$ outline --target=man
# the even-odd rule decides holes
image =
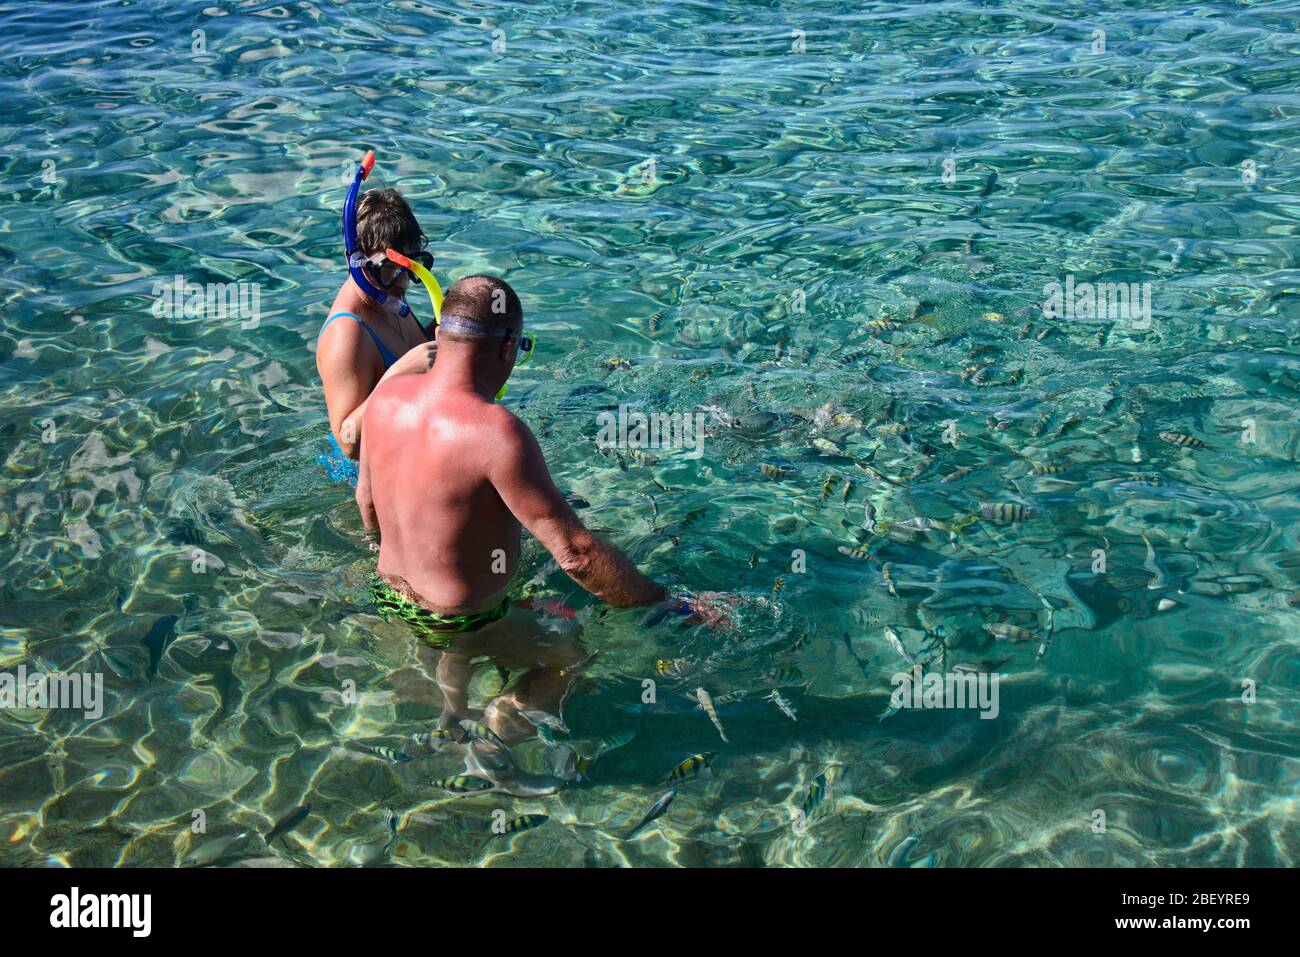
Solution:
[[[518,297],[506,282],[486,275],[459,279],[446,293],[437,335],[437,360],[428,374],[390,376],[370,396],[364,415],[357,499],[366,528],[379,533],[380,547],[374,590],[382,611],[410,623],[425,648],[421,657],[441,649],[435,672],[447,706],[440,724],[446,727],[473,715],[466,706],[470,659],[488,655],[506,669],[527,668],[527,673],[486,709],[483,722],[508,743],[532,736],[534,727],[523,711],[558,713],[583,651],[575,639],[546,628],[536,614],[512,604],[506,592],[517,566],[522,524],[547,548],[568,575],[596,596],[620,608],[665,601],[665,589],[639,572],[619,550],[589,533],[554,483],[539,446],[526,424],[494,400],[511,373],[522,346],[529,349]]]

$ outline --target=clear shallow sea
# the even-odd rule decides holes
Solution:
[[[46,3],[0,7],[0,297],[0,667],[103,673],[105,712],[0,711],[0,865],[175,864],[199,843],[270,824],[304,803],[312,812],[270,851],[255,838],[221,863],[576,865],[1290,865],[1296,863],[1300,733],[1297,278],[1300,3],[564,3]],[[341,276],[338,219],[344,170],[368,147],[380,153],[374,183],[402,188],[432,238],[439,277],[502,272],[520,292],[541,351],[505,400],[536,429],[560,486],[591,503],[582,514],[658,578],[742,596],[746,609],[732,632],[644,622],[641,612],[602,613],[532,548],[524,574],[575,605],[596,659],[565,712],[579,750],[622,730],[637,736],[596,763],[590,782],[541,798],[453,797],[429,784],[463,768],[455,753],[391,764],[365,747],[414,748],[440,708],[402,627],[377,619],[365,588],[371,565],[348,490],[328,482],[317,460],[325,425],[311,348]],[[882,635],[889,625],[911,655],[942,632],[948,665],[1005,658],[997,719],[968,710],[903,711],[880,721],[901,659]],[[624,403],[659,412],[707,410],[714,424],[699,460],[668,452],[651,464],[596,450],[596,415]],[[1043,318],[1043,284],[1066,279],[1151,283],[1152,321]],[[157,316],[155,283],[180,274],[190,281],[258,283],[259,323]],[[671,767],[695,751],[717,751],[712,777],[684,783],[667,815],[631,843],[618,840],[662,792]],[[915,531],[896,524],[920,517],[958,525],[984,502],[1031,506],[1028,521]],[[749,696],[720,710],[729,745],[684,695],[697,687]],[[507,840],[483,832],[495,811],[548,814],[545,825]],[[988,642],[988,623],[1051,633],[1051,647]],[[791,823],[810,785],[827,772],[830,792],[805,829]],[[670,657],[689,662],[643,709],[642,682]],[[793,723],[762,697],[775,683],[798,712]],[[1163,443],[1162,430],[1197,436],[1205,449]],[[515,749],[522,767],[541,767],[537,741]],[[145,637],[171,639],[153,671]],[[493,692],[491,667],[476,679],[477,702]],[[190,834],[193,811],[205,811],[208,838]],[[878,533],[860,532],[870,502]]]

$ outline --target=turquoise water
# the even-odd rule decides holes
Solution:
[[[0,668],[103,674],[106,701],[98,719],[68,710],[0,710],[0,864],[172,865],[203,845],[312,809],[272,850],[250,837],[220,864],[758,865],[1294,865],[1300,705],[1296,322],[1300,3],[1143,3],[920,4],[48,3],[0,9],[3,159],[0,534]],[[440,278],[497,271],[519,290],[541,350],[505,401],[536,429],[559,485],[591,503],[581,514],[659,579],[737,596],[735,627],[712,630],[600,609],[531,547],[522,575],[574,604],[595,659],[564,712],[579,752],[620,731],[636,735],[552,797],[454,796],[430,783],[464,768],[457,752],[423,754],[409,737],[432,726],[441,702],[401,626],[377,618],[365,588],[372,564],[348,490],[328,482],[318,462],[325,420],[311,349],[341,277],[338,215],[345,173],[367,147],[380,154],[374,183],[401,188],[432,238]],[[886,711],[900,659],[884,629],[939,672],[982,661],[1002,674],[998,717],[960,709]],[[597,414],[621,405],[710,417],[702,456],[655,452],[656,461],[596,448]],[[1045,283],[1150,283],[1150,318],[1044,317]],[[257,283],[258,321],[159,315],[158,282]],[[622,841],[684,757],[709,750],[718,756],[635,841]],[[484,833],[495,811],[547,814],[545,825],[507,839]],[[728,744],[687,694],[748,695],[718,708]],[[984,625],[1022,627],[1051,644],[994,642]],[[823,773],[829,793],[803,827],[794,813]],[[1027,505],[1029,518],[998,525],[981,504]],[[516,747],[520,768],[542,769],[543,743]],[[475,677],[479,705],[500,687],[490,666]],[[365,750],[378,745],[420,755],[396,764]],[[763,697],[775,686],[798,714],[793,722]],[[1162,442],[1161,431],[1196,436],[1204,448]],[[657,676],[658,659],[682,659],[679,675]]]

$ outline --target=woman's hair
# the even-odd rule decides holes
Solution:
[[[392,248],[405,254],[425,249],[427,240],[407,203],[397,190],[390,188],[365,192],[358,200],[356,214],[357,240],[360,249],[367,257],[382,252],[387,248]]]

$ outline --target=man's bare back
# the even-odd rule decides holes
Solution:
[[[483,612],[500,603],[516,568],[521,524],[539,539],[572,578],[597,596],[617,606],[649,605],[666,597],[663,588],[641,574],[621,552],[589,533],[553,482],[539,446],[526,424],[492,400],[514,367],[522,331],[522,315],[505,321],[486,308],[489,288],[463,279],[448,292],[438,336],[438,354],[432,371],[423,375],[394,375],[372,393],[365,415],[357,500],[367,527],[380,531],[379,575],[400,592],[435,613],[462,615]]]
[[[382,530],[377,573],[401,590],[410,589],[425,607],[447,614],[474,613],[499,604],[517,565],[521,526],[493,484],[494,463],[506,455],[512,438],[525,428],[512,413],[467,391],[447,387],[433,378],[406,374],[394,378],[375,393],[366,414],[367,423],[379,423],[366,439],[364,464],[376,521]]]

